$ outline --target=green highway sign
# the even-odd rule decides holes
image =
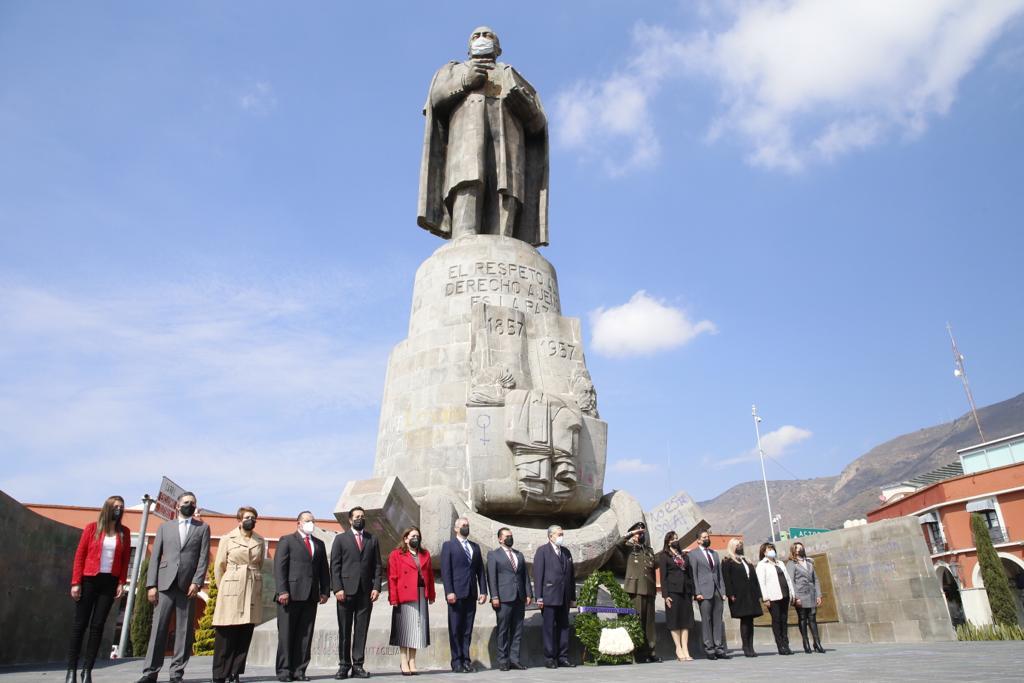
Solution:
[[[797,538],[830,531],[829,529],[811,528],[799,528],[791,527],[789,530],[789,538]]]

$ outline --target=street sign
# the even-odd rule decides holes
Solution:
[[[153,511],[157,515],[167,520],[173,520],[176,516],[176,509],[178,499],[186,490],[165,476],[163,477]]]
[[[791,539],[800,537],[809,536],[820,533],[824,533],[830,531],[829,529],[813,528],[797,528],[791,527],[789,530],[789,536]]]

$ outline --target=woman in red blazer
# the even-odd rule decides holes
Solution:
[[[97,655],[105,622],[112,604],[122,596],[127,580],[131,550],[130,531],[121,524],[125,501],[119,496],[111,496],[103,503],[97,522],[88,524],[83,530],[74,559],[70,595],[76,603],[74,621],[69,650],[66,683],[77,683],[77,670],[82,641],[88,627],[88,636],[81,682],[91,683],[91,674]]]
[[[400,648],[402,675],[416,675],[416,651],[429,645],[429,605],[435,602],[435,586],[430,553],[421,546],[421,531],[416,527],[409,527],[403,532],[402,543],[390,553],[388,561],[388,591],[389,601],[393,606],[390,644]]]

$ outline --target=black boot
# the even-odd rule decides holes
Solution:
[[[815,618],[811,618],[809,621],[810,630],[813,637],[814,651],[823,654],[827,651],[821,646],[818,630],[818,626]]]
[[[92,683],[91,672],[92,674],[92,667],[82,669],[80,683]]]
[[[67,670],[66,675],[65,683],[78,683],[77,677],[77,673],[76,669],[77,665],[74,665]]]
[[[798,626],[802,639],[804,651],[809,654],[812,652],[808,637],[808,629],[807,620],[801,616],[798,622]]]

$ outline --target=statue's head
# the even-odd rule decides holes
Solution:
[[[496,58],[501,55],[500,41],[496,33],[489,26],[481,26],[474,29],[471,33],[468,43],[468,53],[470,57],[489,57]]]

